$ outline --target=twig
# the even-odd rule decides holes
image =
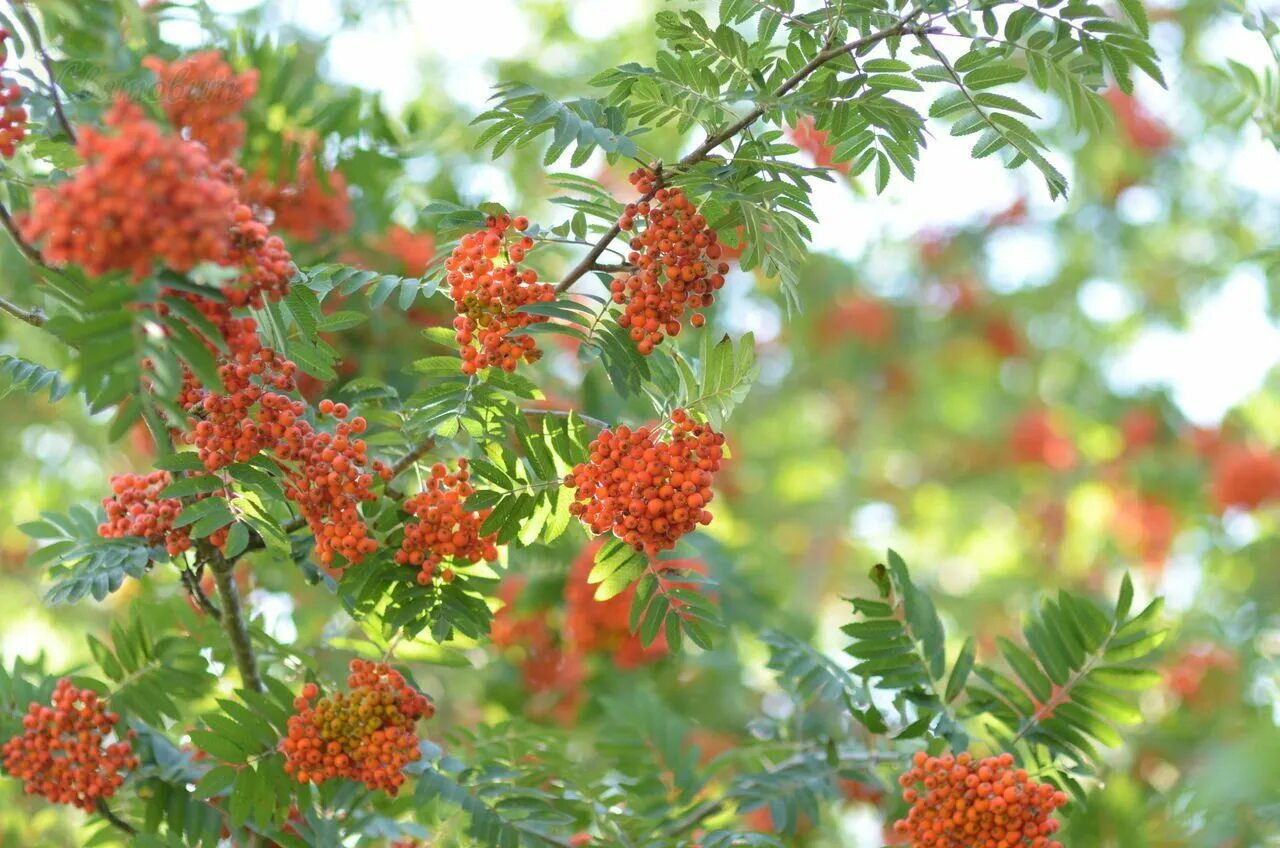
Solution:
[[[235,561],[226,559],[218,549],[206,539],[199,543],[200,556],[211,568],[222,606],[223,614],[220,619],[231,645],[243,684],[248,689],[263,693],[264,688],[259,672],[256,659],[244,617],[240,596],[234,580]]]
[[[43,311],[38,308],[33,308],[26,311],[0,296],[0,310],[9,314],[35,327],[41,327],[48,321]]]
[[[427,438],[390,467],[392,480],[410,467],[435,447],[436,443],[435,438]]]
[[[189,594],[196,602],[200,608],[217,620],[221,620],[222,612],[210,599],[200,584],[201,574],[184,568],[180,571],[182,581]]]
[[[557,294],[563,293],[585,274],[593,269],[602,254],[607,250],[612,250],[609,246],[613,239],[617,237],[621,231],[619,223],[615,222],[600,238],[594,246],[583,258],[565,277],[554,289]],[[639,198],[635,203],[643,203],[653,198],[661,184],[661,164],[655,168],[658,178],[654,182],[653,187]]]
[[[732,124],[719,132],[710,134],[702,144],[680,160],[676,167],[687,168],[704,160],[719,146],[734,137],[763,116],[776,100],[791,92],[822,66],[845,55],[890,38],[906,34],[913,29],[912,22],[924,11],[918,8],[899,19],[894,25],[841,45],[825,49],[772,91],[764,103],[760,103]],[[563,293],[595,266],[600,256],[621,231],[616,223],[603,233],[595,245],[581,261],[571,269],[555,288],[556,293]],[[637,203],[651,199],[661,181],[657,179],[654,189],[639,198]]]
[[[95,804],[95,811],[113,826],[127,835],[132,836],[137,834],[136,828],[120,817],[110,808],[105,800],[98,798]]]
[[[626,273],[634,271],[636,266],[629,263],[607,264],[602,264],[596,263],[588,270],[593,271],[598,271],[608,273]]]
[[[787,12],[781,8],[763,0],[752,0],[753,3],[764,10],[774,13],[795,25],[806,29],[812,32],[817,30],[816,26],[807,22],[796,16]]]
[[[59,95],[56,77],[51,60],[42,40],[39,27],[22,0],[17,0],[11,4],[15,11],[23,20],[49,79],[50,95],[56,116],[63,131],[73,145],[77,140],[76,134],[65,113],[62,101]]]
[[[9,233],[19,250],[33,263],[41,267],[48,267],[39,251],[22,237],[16,223],[5,206],[0,203],[0,222]]]

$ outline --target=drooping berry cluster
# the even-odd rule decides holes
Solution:
[[[631,232],[639,219],[646,221],[645,227],[631,238],[628,260],[637,270],[624,278],[615,279],[611,285],[613,300],[625,306],[618,322],[630,334],[640,353],[647,355],[666,335],[675,336],[680,330],[682,317],[687,309],[693,311],[690,322],[694,327],[702,326],[706,318],[696,311],[713,303],[714,292],[723,287],[729,264],[721,261],[722,251],[716,231],[710,228],[696,206],[681,189],[663,186],[657,173],[647,168],[639,168],[630,175],[631,183],[644,199],[627,205],[618,223],[621,230]]]
[[[276,455],[294,468],[285,478],[285,495],[296,503],[314,535],[317,557],[326,565],[332,564],[336,553],[352,563],[358,563],[378,548],[359,510],[360,504],[377,498],[372,489],[375,476],[364,469],[369,465],[366,442],[357,436],[366,429],[365,419],[358,417],[345,421],[349,411],[346,405],[323,399],[316,408],[321,415],[331,415],[338,421],[333,434],[315,431],[309,426],[299,427],[296,438],[288,429],[283,443],[272,447]],[[373,470],[385,476],[390,473],[379,463],[373,463]]]
[[[518,311],[522,306],[554,300],[554,286],[538,282],[537,273],[531,269],[521,269],[519,264],[534,243],[527,235],[510,244],[508,231],[524,232],[528,225],[527,219],[503,214],[487,218],[486,228],[464,236],[446,261],[447,277],[457,316],[454,320],[455,335],[463,361],[462,372],[469,375],[490,367],[499,367],[508,372],[514,371],[521,360],[532,363],[542,357],[533,337],[518,331],[546,318]]]
[[[98,800],[112,797],[125,780],[125,772],[138,768],[129,740],[119,738],[116,728],[120,720],[119,715],[106,710],[105,704],[93,691],[74,688],[69,679],[63,678],[56,685],[50,706],[32,702],[23,720],[23,732],[7,741],[2,748],[4,768],[10,774],[23,781],[26,793],[40,795],[55,803],[72,805],[86,811],[93,810]],[[115,733],[118,741],[107,741]]]
[[[265,168],[260,168],[251,175],[242,192],[254,206],[269,210],[273,226],[293,238],[305,242],[314,242],[326,234],[342,234],[353,226],[347,182],[339,170],[326,170],[322,175],[318,140],[308,135],[299,145],[299,156],[292,178],[278,172],[273,178]]]
[[[633,430],[624,426],[614,431],[604,430],[590,446],[590,460],[575,467],[565,483],[576,490],[575,501],[569,508],[597,534],[612,533],[639,551],[652,555],[673,548],[680,537],[711,521],[711,513],[705,509],[712,497],[711,484],[713,474],[719,469],[723,455],[724,436],[704,424],[696,424],[683,409],[671,413],[671,432],[665,441],[659,428],[644,426]]]
[[[232,306],[262,308],[265,300],[278,301],[286,295],[295,272],[295,267],[291,255],[280,238],[272,234],[266,225],[255,216],[251,208],[243,203],[238,203],[231,213],[231,243],[229,252],[222,264],[243,270],[240,277],[224,286],[223,291]],[[237,185],[242,182],[243,176],[238,170],[227,178]]]
[[[231,355],[219,362],[221,386],[217,392],[206,389],[190,373],[177,403],[192,416],[182,440],[194,446],[205,468],[211,473],[267,451],[284,469],[284,494],[296,504],[314,534],[318,560],[329,566],[338,554],[356,564],[378,547],[359,511],[361,503],[373,500],[374,474],[386,479],[391,472],[380,462],[367,460],[367,443],[359,436],[367,426],[363,417],[345,421],[350,411],[346,405],[323,399],[315,408],[319,416],[331,416],[338,421],[333,433],[317,430],[306,417],[308,405],[286,393],[296,390],[297,366],[260,342],[253,317],[234,318],[226,305],[197,299],[202,312],[220,329]]]
[[[164,546],[171,557],[192,548],[189,528],[174,528],[174,521],[183,508],[178,498],[161,498],[160,493],[173,481],[168,471],[155,471],[145,475],[126,474],[113,477],[110,482],[113,495],[103,499],[102,503],[108,519],[98,527],[99,536],[106,538],[140,537],[152,546]]]
[[[27,134],[26,124],[28,117],[27,111],[21,104],[23,93],[21,87],[0,75],[0,157],[10,158],[14,155],[17,145],[24,140]],[[0,67],[7,61],[7,49],[5,45],[10,36],[8,30],[0,27]]]
[[[434,578],[437,566],[445,559],[470,564],[482,560],[491,561],[497,559],[496,534],[481,535],[480,529],[491,510],[470,511],[464,508],[464,502],[474,491],[469,481],[469,473],[466,459],[459,459],[457,471],[450,473],[444,464],[435,464],[423,491],[407,499],[403,508],[417,519],[404,525],[405,538],[395,556],[397,564],[419,568],[418,583],[427,586]],[[451,573],[446,569],[444,576],[448,579]]]
[[[583,682],[586,678],[586,666],[583,654],[568,647],[562,637],[564,628],[552,626],[550,609],[545,607],[529,610],[520,609],[520,597],[527,585],[527,580],[519,575],[508,575],[500,587],[499,596],[504,605],[494,614],[490,633],[493,644],[511,654],[529,699],[523,710],[527,715],[549,717],[563,724],[569,724],[575,719],[584,700]]]
[[[953,756],[931,757],[922,752],[914,754],[913,768],[899,778],[904,800],[911,805],[907,818],[895,822],[894,831],[898,837],[908,840],[912,848],[971,848],[976,845],[997,848],[1062,848],[1061,843],[1051,838],[1060,825],[1052,816],[1054,811],[1066,803],[1066,795],[1052,786],[1032,780],[1024,769],[1013,769],[1014,757],[1008,753],[976,760],[966,752]]]
[[[228,65],[219,52],[210,50],[192,54],[170,63],[156,56],[149,56],[143,60],[143,66],[156,74],[159,101],[171,125],[186,137],[205,146],[210,158],[217,161],[234,155],[244,142],[245,124],[239,115],[244,106],[257,92],[259,75],[255,68],[238,74]]]
[[[32,212],[22,227],[25,239],[39,245],[49,263],[76,263],[92,276],[123,270],[144,277],[156,261],[181,274],[200,262],[223,260],[230,247],[230,215],[236,203],[236,190],[219,176],[203,146],[161,131],[136,105],[119,98],[103,119],[114,132],[101,132],[91,127],[80,131],[76,148],[84,164],[66,182],[34,192]]]
[[[1229,508],[1252,510],[1272,501],[1280,500],[1280,454],[1255,446],[1231,444],[1217,450],[1212,469],[1212,495],[1218,510],[1223,511]]]
[[[436,241],[430,232],[415,233],[404,227],[397,225],[392,225],[376,245],[378,251],[396,258],[401,263],[403,273],[410,277],[418,277],[424,274],[436,254]]]
[[[335,777],[364,782],[370,789],[381,789],[394,796],[405,780],[404,766],[420,758],[416,721],[434,715],[434,706],[428,697],[408,684],[402,676],[385,665],[353,659],[347,683],[349,691],[320,698],[318,686],[308,683],[294,703],[297,714],[289,718],[287,736],[279,743],[286,759],[284,769],[300,783],[320,784]]]
[[[660,633],[647,647],[630,626],[630,613],[636,590],[635,583],[610,599],[600,601],[595,598],[597,587],[588,581],[596,555],[603,543],[598,541],[586,547],[574,562],[564,588],[565,608],[564,636],[570,651],[581,655],[607,654],[617,668],[630,669],[661,658],[670,652],[664,635]],[[693,588],[691,584],[679,581],[680,572],[703,572],[706,568],[701,563],[691,560],[669,560],[653,563],[655,577],[662,582],[664,596],[670,588]],[[674,599],[670,602],[677,608],[681,603]]]
[[[817,129],[813,118],[805,115],[787,133],[795,145],[809,154],[817,166],[824,168],[831,168],[845,175],[850,173],[852,165],[850,161],[836,162],[834,158],[835,149],[829,142],[829,132]]]
[[[1009,435],[1009,448],[1013,458],[1017,463],[1042,465],[1054,471],[1066,471],[1076,464],[1077,456],[1074,444],[1056,417],[1047,410],[1034,408],[1025,411],[1015,420]]]

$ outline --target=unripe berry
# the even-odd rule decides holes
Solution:
[[[321,784],[336,777],[363,782],[370,789],[381,789],[394,796],[404,781],[403,767],[420,758],[416,721],[433,716],[435,707],[427,696],[409,685],[400,674],[384,664],[353,659],[347,681],[348,691],[320,698],[318,687],[308,683],[294,704],[299,713],[289,718],[287,735],[279,745],[285,756],[284,770],[301,783]]]

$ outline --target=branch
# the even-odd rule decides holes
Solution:
[[[136,828],[120,817],[110,808],[105,800],[98,798],[95,804],[96,812],[100,815],[113,826],[127,835],[132,836],[137,834]]]
[[[226,559],[216,547],[206,539],[199,543],[200,558],[211,567],[222,606],[223,614],[221,620],[231,645],[244,687],[262,693],[264,689],[246,624],[239,593],[234,581],[234,571],[235,561]]]
[[[18,248],[32,263],[44,268],[48,267],[39,251],[23,238],[16,223],[5,206],[0,203],[0,222],[9,233]]]
[[[25,0],[18,0],[11,4],[16,14],[22,19],[49,79],[50,95],[56,116],[63,131],[73,145],[77,142],[77,136],[65,113],[62,101],[59,95],[56,79],[51,60],[42,40],[39,27],[27,8]]]
[[[192,599],[196,601],[199,607],[219,621],[222,615],[221,611],[209,598],[200,584],[200,574],[184,568],[180,572],[182,582]]]
[[[778,99],[791,92],[821,67],[838,58],[887,39],[913,31],[912,22],[924,11],[919,8],[901,18],[893,25],[842,45],[824,49],[794,74],[771,92],[765,103],[760,103],[734,123],[719,132],[710,134],[702,144],[680,160],[676,167],[685,169],[706,159],[712,151],[744,130],[764,115]],[[587,272],[593,270],[600,256],[621,230],[615,222],[600,238],[584,258],[572,268],[555,288],[556,293],[563,293]],[[655,189],[641,196],[636,202],[643,202],[652,198]]]
[[[0,296],[0,310],[9,314],[35,327],[42,327],[48,319],[40,308],[33,308],[26,311]]]

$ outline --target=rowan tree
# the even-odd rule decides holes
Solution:
[[[1204,713],[1206,678],[1231,680],[1239,718],[1266,739],[1261,676],[1276,612],[1251,599],[1280,500],[1274,397],[1207,432],[1172,395],[1126,398],[1100,362],[1106,296],[1181,317],[1196,275],[1280,266],[1239,218],[1251,204],[1204,180],[1204,151],[1142,100],[1165,86],[1239,146],[1278,142],[1277,71],[1206,57],[1198,38],[1215,24],[1249,36],[1280,64],[1280,33],[1266,15],[1191,1],[1175,9],[1054,0],[667,3],[605,50],[578,43],[555,65],[562,21],[548,9],[534,57],[515,59],[517,22],[468,8],[471,39],[497,42],[501,79],[487,103],[460,102],[438,84],[402,109],[330,72],[331,41],[299,28],[273,4],[231,15],[203,2],[16,1],[0,12],[0,221],[7,232],[0,395],[22,400],[22,422],[75,421],[62,475],[78,475],[28,503],[6,503],[27,541],[1,537],[85,647],[42,654],[17,623],[0,665],[4,801],[59,813],[28,824],[0,812],[0,841],[33,844],[176,846],[755,846],[844,844],[834,823],[854,807],[870,815],[876,845],[1029,848],[1092,844],[1251,844],[1275,818],[1273,797],[1253,816],[1224,815],[1212,780],[1193,779],[1201,748],[1170,730],[1171,718]],[[915,180],[927,192],[940,138],[962,139],[969,169],[1001,163],[1021,188],[1008,205],[945,230],[882,234],[854,265],[811,251],[832,190],[879,215]],[[52,449],[22,436],[0,455],[16,481]],[[1199,602],[1167,577],[1191,558],[1210,584]],[[1109,825],[1116,796],[1135,785],[1146,812]],[[1049,281],[1024,268],[1048,244],[1065,246]],[[514,188],[480,196],[482,158]],[[411,14],[414,4],[370,3],[368,13]],[[1119,275],[1142,277],[1134,293],[1106,288]],[[1172,588],[1180,616],[1171,622],[1160,592]],[[1184,211],[1183,188],[1214,214]],[[1130,232],[1165,215],[1160,237]]]

